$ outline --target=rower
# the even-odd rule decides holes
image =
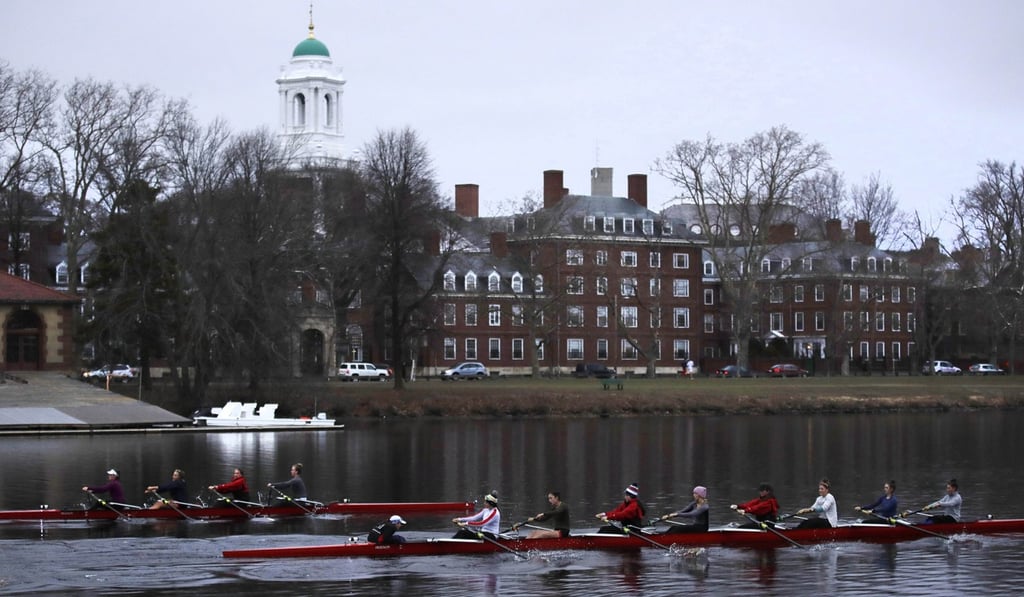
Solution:
[[[290,501],[307,499],[307,490],[301,475],[303,467],[302,463],[294,463],[290,469],[290,479],[286,481],[275,483],[268,483],[267,487],[276,489],[283,494],[285,489],[289,489],[291,500],[284,498],[280,498],[274,501],[273,505],[285,505]]]
[[[376,526],[368,533],[367,540],[369,543],[380,544],[392,544],[405,543],[406,539],[402,536],[395,533],[403,526],[408,523],[399,515],[392,515],[388,520]]]
[[[931,516],[926,520],[926,523],[958,523],[960,518],[962,503],[962,498],[958,492],[958,481],[954,478],[948,481],[946,487],[946,495],[940,499],[925,506],[922,510],[927,511],[941,508],[944,513]]]
[[[877,524],[884,524],[888,523],[888,519],[898,516],[898,501],[895,495],[895,481],[891,480],[883,484],[883,494],[876,499],[873,503],[862,506],[854,506],[856,511],[873,514],[873,518],[864,520],[861,522]]]
[[[599,513],[595,516],[603,522],[618,521],[625,527],[642,527],[645,514],[644,506],[638,497],[639,492],[638,483],[633,483],[624,490],[624,499],[622,503],[611,511]],[[598,529],[597,533],[622,533],[623,529],[614,525],[607,525]]]
[[[779,505],[774,495],[773,487],[768,482],[762,482],[758,488],[759,496],[745,503],[738,505],[734,504],[729,507],[741,516],[752,515],[757,522],[749,522],[739,526],[739,528],[759,528],[761,523],[774,523],[778,517]]]
[[[692,492],[693,500],[683,509],[663,515],[659,520],[666,521],[672,518],[685,518],[691,520],[691,524],[674,524],[661,534],[707,532],[709,527],[709,506],[707,496],[707,488],[703,486],[695,486]]]
[[[209,490],[214,491],[220,494],[230,494],[232,500],[248,502],[250,499],[249,489],[242,469],[234,468],[232,475],[232,480],[218,485],[212,485],[208,487]]]
[[[478,533],[482,533],[493,540],[498,536],[500,527],[500,512],[498,508],[497,490],[493,490],[484,497],[485,507],[472,516],[454,518],[453,522],[459,525],[460,529],[452,538],[461,539],[478,539]]]
[[[816,513],[825,516],[821,517],[810,518],[801,522],[797,528],[835,528],[838,524],[837,505],[834,497],[830,492],[830,482],[826,477],[820,480],[818,488],[819,496],[811,507],[801,509],[796,512],[800,514]]]
[[[553,527],[552,529],[538,529],[531,532],[526,538],[530,539],[551,538],[564,538],[570,536],[570,516],[568,506],[561,499],[560,492],[552,491],[547,494],[548,503],[551,507],[548,511],[540,513],[527,519],[526,523],[550,520]],[[512,530],[517,530],[520,525],[515,523]]]
[[[106,473],[108,477],[107,483],[97,486],[84,486],[81,490],[91,493],[109,493],[110,497],[110,501],[116,504],[120,504],[124,502],[124,495],[123,488],[119,479],[119,473],[115,468],[110,468]]]
[[[182,469],[175,469],[172,473],[172,477],[169,482],[161,485],[151,485],[146,488],[146,492],[151,492],[156,494],[167,493],[170,499],[166,500],[161,499],[153,503],[149,509],[159,509],[168,505],[172,507],[177,506],[179,502],[187,502],[187,494],[186,485]]]

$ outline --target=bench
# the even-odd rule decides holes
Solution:
[[[624,381],[619,378],[612,377],[612,378],[601,379],[602,390],[607,390],[614,386],[618,390],[622,390],[624,386]]]

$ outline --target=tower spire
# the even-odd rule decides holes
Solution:
[[[309,32],[308,37],[311,39],[315,38],[314,32],[313,11],[313,4],[312,0],[311,0],[309,6],[309,24],[308,28]]]

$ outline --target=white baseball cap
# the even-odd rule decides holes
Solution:
[[[392,524],[400,524],[404,525],[407,524],[405,520],[401,517],[398,515],[394,515],[390,517],[389,522]]]

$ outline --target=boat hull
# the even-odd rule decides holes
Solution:
[[[194,519],[205,520],[228,519],[246,519],[256,517],[270,517],[275,518],[330,514],[337,515],[413,513],[418,512],[470,512],[474,507],[473,502],[354,502],[342,501],[329,503],[318,506],[304,505],[305,510],[294,505],[248,507],[227,505],[202,508],[181,508],[180,512],[171,508],[163,508],[155,510],[143,509],[127,509],[116,511],[105,508],[86,510],[66,510],[46,508],[35,510],[12,510],[0,511],[0,520],[45,521],[97,521],[122,519],[139,520],[177,520]]]
[[[736,547],[767,548],[791,546],[790,540],[801,545],[842,541],[890,543],[940,536],[946,537],[958,534],[995,534],[1024,532],[1024,519],[994,519],[951,524],[931,524],[922,526],[857,524],[828,529],[796,529],[780,531],[789,541],[770,531],[755,529],[717,529],[702,533],[623,535],[593,533],[553,539],[501,539],[497,541],[440,539],[393,544],[379,545],[359,541],[327,545],[261,548],[223,551],[225,558],[355,557],[386,557],[442,555],[481,554],[512,551],[519,552],[566,550],[636,550],[647,548],[679,546],[685,548],[712,547]]]

